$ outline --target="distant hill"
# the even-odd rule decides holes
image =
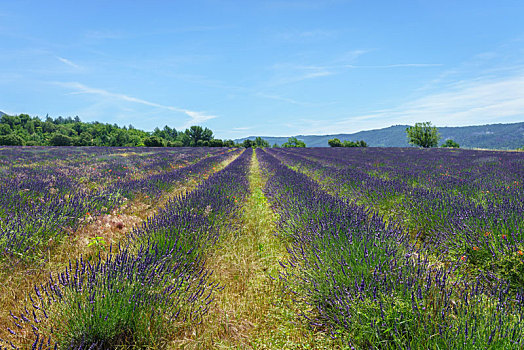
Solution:
[[[4,115],[5,115],[7,114],[1,111],[0,112],[0,117]]]
[[[446,139],[451,139],[459,143],[462,148],[508,149],[515,149],[524,146],[524,121],[519,123],[503,124],[493,124],[476,126],[454,127],[437,127],[441,137],[440,144],[444,143]],[[348,140],[351,141],[364,140],[369,146],[376,147],[409,147],[405,131],[408,125],[396,125],[385,128],[358,132],[351,134],[315,135],[296,135],[297,138],[304,141],[308,147],[328,147],[328,139],[338,138],[342,141]],[[288,137],[278,137],[260,136],[264,139],[268,141],[271,145],[276,144],[280,145],[287,142]],[[241,142],[246,139],[250,139],[254,140],[256,136],[249,137],[235,140],[235,142]]]

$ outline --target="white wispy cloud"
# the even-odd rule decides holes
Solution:
[[[254,129],[251,127],[235,127],[231,129],[237,131],[242,131]]]
[[[63,63],[67,65],[76,69],[82,69],[82,67],[80,65],[76,64],[73,62],[65,58],[58,56],[56,56],[57,59]]]
[[[443,66],[443,64],[435,63],[402,63],[398,64],[376,65],[346,65],[342,67],[347,68],[352,68],[350,69],[359,68],[373,69],[390,68],[400,68],[413,67],[417,68],[418,67],[422,68],[429,67],[436,67]]]
[[[275,71],[276,75],[273,80],[273,84],[280,85],[298,82],[304,80],[328,76],[335,73],[327,67],[323,66],[309,65],[305,65],[285,63],[281,63],[273,65],[271,69]]]
[[[279,85],[293,83],[309,79],[324,77],[340,74],[350,69],[381,69],[404,68],[425,68],[440,67],[444,65],[440,63],[422,63],[418,62],[398,63],[379,65],[365,65],[353,64],[359,57],[372,51],[371,49],[355,49],[347,52],[323,64],[311,64],[279,63],[275,64],[269,68],[276,73],[272,84]]]
[[[259,93],[254,94],[259,97],[285,102],[292,104],[303,106],[310,106],[311,104],[312,103],[303,102],[299,101],[289,98],[273,94]]]
[[[217,116],[205,113],[177,107],[166,105],[156,103],[124,94],[111,92],[103,89],[93,88],[77,82],[54,82],[53,84],[73,90],[72,94],[87,94],[96,95],[120,101],[124,101],[143,105],[166,110],[178,113],[182,113],[191,118],[181,127],[187,127],[191,125],[198,124],[208,120],[216,118]]]
[[[292,31],[283,32],[279,31],[275,36],[277,40],[287,41],[294,42],[302,42],[309,41],[324,40],[336,36],[337,32],[332,30],[316,29],[315,30],[299,31],[296,30]]]
[[[458,126],[514,122],[524,121],[524,66],[512,75],[497,78],[486,77],[460,81],[446,86],[442,91],[430,93],[401,104],[395,107],[372,111],[368,113],[328,120],[316,119],[298,121],[294,126],[300,133],[319,134],[330,134],[344,132],[349,133],[400,124],[413,124],[417,122],[429,121],[438,126]]]

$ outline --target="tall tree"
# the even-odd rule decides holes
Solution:
[[[437,147],[440,136],[436,127],[431,125],[431,122],[425,122],[421,123],[417,123],[413,126],[407,128],[406,131],[409,143],[414,145],[419,146],[424,148]]]
[[[295,137],[290,137],[287,142],[282,145],[282,147],[306,147],[306,145],[304,141],[298,139]]]
[[[201,126],[192,126],[184,132],[188,135],[191,141],[190,144],[192,146],[196,146],[200,144],[203,144],[204,141],[209,141],[214,138],[213,137],[213,133],[210,129],[206,128],[202,128]],[[198,142],[201,141],[200,143]]]

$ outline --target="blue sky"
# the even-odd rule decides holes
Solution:
[[[26,113],[35,116],[78,116],[84,121],[98,121],[133,126],[146,130],[167,125],[181,129],[197,124],[210,127],[218,138],[237,138],[250,135],[286,136],[301,134],[346,133],[429,120],[436,126],[453,126],[524,121],[524,1],[415,0],[409,1],[340,0],[210,1],[46,1],[0,0],[0,110],[10,114]]]

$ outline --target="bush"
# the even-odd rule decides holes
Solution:
[[[144,145],[147,147],[163,147],[165,146],[164,141],[162,138],[155,136],[151,136],[144,139]]]
[[[447,141],[440,147],[453,148],[460,148],[460,145],[456,142],[450,139],[445,140]]]
[[[330,147],[343,147],[343,146],[342,142],[337,138],[332,139],[328,140],[328,143]]]
[[[7,134],[9,135],[4,135],[0,136],[0,145],[19,146],[23,145],[23,139],[19,136],[15,134]]]
[[[73,143],[73,139],[65,135],[56,133],[58,134],[54,134],[49,141],[49,144],[52,146],[71,146]]]
[[[209,142],[210,147],[223,147],[223,145],[224,145],[222,140],[218,139],[213,139],[209,141]]]
[[[300,140],[295,137],[290,137],[292,138],[288,138],[288,142],[284,143],[282,146],[282,147],[287,148],[302,147],[306,147],[306,145],[304,141]]]
[[[177,140],[175,141],[168,141],[167,143],[167,147],[183,147],[183,143],[181,141]]]

